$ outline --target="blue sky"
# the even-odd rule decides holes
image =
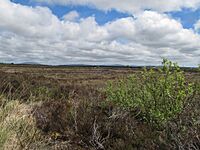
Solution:
[[[99,23],[98,24],[102,25],[110,21],[116,20],[117,19],[126,17],[130,16],[129,14],[118,12],[115,10],[107,11],[107,12],[99,10],[85,6],[49,6],[49,7],[55,15],[56,15],[60,18],[65,14],[69,12],[74,10],[78,12],[79,13],[81,18],[86,18],[90,16],[95,16],[95,20]]]
[[[172,14],[172,17],[178,20],[180,19],[182,24],[184,27],[185,28],[194,28],[194,24],[200,19],[200,9],[195,10],[189,9],[184,9],[181,11],[177,11],[169,13],[171,16]]]
[[[183,0],[177,0],[175,4],[173,0],[164,1],[158,0],[126,0],[122,1],[118,0],[28,0],[0,0],[0,62],[12,62],[16,63],[27,62],[33,62],[47,64],[104,64],[143,65],[159,65],[163,56],[177,62],[183,66],[197,66],[200,62],[200,0],[187,1]]]
[[[78,12],[79,13],[81,18],[84,18],[95,15],[95,19],[98,23],[98,24],[102,25],[110,21],[116,20],[117,19],[126,17],[131,16],[130,14],[126,13],[119,12],[113,9],[114,10],[105,11],[99,10],[92,7],[84,6],[79,6],[69,5],[65,6],[57,5],[49,5],[42,3],[38,3],[33,1],[27,0],[12,0],[13,2],[35,7],[36,6],[45,6],[50,8],[53,13],[54,14],[60,18],[62,18],[62,16],[70,12],[70,11],[74,11],[74,10]]]
[[[125,13],[120,12],[113,9],[114,10],[105,11],[99,10],[91,7],[85,6],[79,6],[69,5],[65,6],[59,5],[50,5],[43,3],[39,3],[34,1],[26,0],[12,0],[13,2],[18,3],[25,5],[32,6],[45,6],[50,8],[53,13],[54,14],[60,18],[67,13],[74,10],[78,12],[80,15],[80,17],[85,18],[94,15],[97,22],[101,25],[119,18],[123,18],[126,17],[131,16],[131,14]],[[166,14],[168,14],[172,16],[174,18],[181,21],[181,22],[185,29],[186,28],[193,28],[195,23],[200,19],[200,9],[196,9],[196,10],[184,8],[180,11],[173,11]]]

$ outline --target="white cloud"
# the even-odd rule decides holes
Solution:
[[[154,65],[159,63],[161,61],[161,57],[167,57],[184,65],[196,65],[200,63],[200,36],[192,30],[182,28],[182,24],[166,15],[151,11],[145,11],[141,13],[136,18],[130,17],[118,19],[101,26],[96,22],[94,17],[83,18],[76,22],[69,20],[59,20],[47,7],[32,7],[24,6],[10,2],[9,0],[0,0],[0,61],[13,62],[36,62],[48,64],[66,64],[73,63],[106,64],[126,64],[141,65],[150,64]]]
[[[48,3],[50,4],[69,5],[69,4],[76,5],[87,5],[94,6],[99,9],[104,10],[116,9],[116,10],[124,12],[134,13],[149,9],[156,11],[163,12],[167,12],[180,10],[183,8],[188,8],[195,9],[199,7],[200,7],[200,0],[166,0],[168,1],[162,0],[35,0],[35,1]]]
[[[66,14],[62,17],[65,21],[76,21],[79,17],[79,13],[76,11],[72,11]]]
[[[195,31],[198,31],[196,32],[200,31],[200,20],[199,20],[194,24],[194,27]]]
[[[42,37],[49,37],[53,36],[59,32],[58,29],[59,31],[60,20],[55,16],[52,13],[49,8],[43,7],[38,7],[34,8],[26,6],[23,6],[19,4],[12,3],[8,0],[1,0],[0,3],[0,28],[6,31],[12,32],[23,36]]]

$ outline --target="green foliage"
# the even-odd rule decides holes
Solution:
[[[174,117],[183,110],[187,99],[192,95],[193,91],[193,84],[186,83],[184,75],[180,68],[177,64],[167,60],[168,59],[163,59],[163,66],[157,70],[153,69],[147,70],[146,67],[141,74],[137,75],[133,75],[116,83],[111,83],[107,88],[107,94],[108,100],[121,107],[125,109],[128,109],[132,111],[139,110],[142,117],[147,122],[155,124],[159,126],[162,125]]]

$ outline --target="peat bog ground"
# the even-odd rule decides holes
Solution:
[[[132,74],[136,75],[141,73],[142,69],[134,68],[112,67],[56,67],[33,65],[0,65],[0,147],[7,150],[16,149],[36,149],[79,150],[90,150],[101,149],[112,150],[153,149],[191,149],[195,150],[200,149],[200,93],[198,89],[190,99],[188,105],[174,118],[166,123],[163,128],[156,128],[150,125],[138,115],[138,110],[133,111],[123,109],[115,105],[111,102],[107,102],[107,95],[105,90],[109,81],[116,82]],[[195,70],[186,70],[184,74],[187,82],[191,82],[195,84],[200,84],[200,73]]]

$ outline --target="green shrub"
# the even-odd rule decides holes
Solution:
[[[132,75],[127,78],[120,81],[116,83],[111,83],[107,88],[107,96],[108,100],[121,107],[125,109],[128,109],[132,111],[139,110],[141,117],[146,121],[153,124],[158,126],[162,125],[168,121],[173,118],[182,111],[188,98],[192,95],[193,91],[193,84],[187,83],[184,76],[183,72],[177,64],[167,60],[168,59],[164,59],[162,64],[164,65],[158,69],[151,69],[149,70],[145,69],[138,75]]]

